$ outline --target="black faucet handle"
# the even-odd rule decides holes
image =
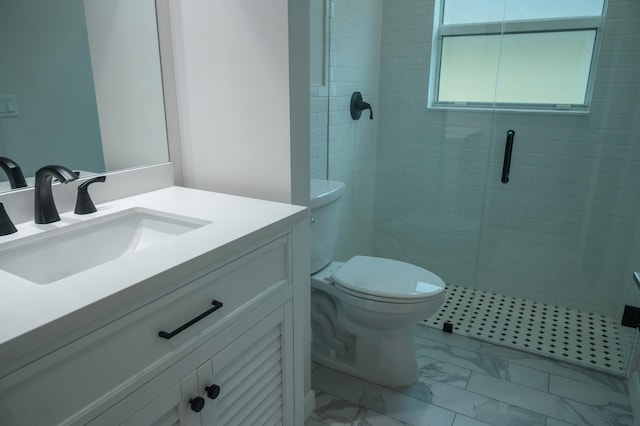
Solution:
[[[15,189],[20,188],[27,187],[26,181],[22,171],[19,165],[14,161],[9,158],[0,156],[0,167],[4,170],[7,175],[10,185],[11,189]]]
[[[0,203],[0,236],[8,235],[17,232],[17,230],[15,226],[12,222],[5,209],[3,203]]]
[[[370,119],[373,120],[373,112],[372,108],[370,104],[366,102],[364,102],[362,96],[360,92],[353,92],[350,102],[350,110],[351,116],[353,120],[359,120],[361,116],[363,110],[370,110]]]
[[[76,170],[72,170],[72,171],[76,176],[76,178],[80,178],[81,172]],[[54,177],[52,180],[54,182],[60,182],[60,180],[59,179]]]
[[[106,180],[106,176],[102,175],[104,176],[98,176],[94,178],[88,180],[82,183],[78,186],[78,190],[86,191],[89,185],[96,182],[105,182]]]
[[[373,120],[373,113],[371,105],[369,103],[360,101],[357,106],[357,108],[361,111],[363,111],[367,109],[370,111],[370,119]]]
[[[88,186],[96,182],[106,182],[106,176],[99,176],[88,180],[79,185],[78,188],[76,203],[74,211],[75,214],[83,215],[84,214],[89,214],[97,211],[97,210],[88,192]]]

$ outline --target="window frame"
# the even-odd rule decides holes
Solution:
[[[608,1],[604,0],[602,13],[598,16],[538,19],[497,22],[462,24],[442,24],[446,0],[435,0],[432,42],[431,65],[429,72],[429,84],[428,107],[436,109],[491,110],[496,109],[509,111],[538,112],[588,113],[591,103],[597,68]],[[550,32],[575,31],[578,30],[595,30],[594,44],[591,56],[589,74],[585,91],[585,103],[579,104],[528,103],[482,102],[464,102],[438,101],[443,40],[446,37],[454,36],[524,34],[542,32]]]

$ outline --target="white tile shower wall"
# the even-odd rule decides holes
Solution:
[[[610,0],[590,114],[582,115],[447,111],[426,109],[434,3],[430,0],[394,0],[384,2],[378,141],[374,254],[404,259],[422,265],[441,275],[446,281],[577,309],[583,309],[609,316],[618,315],[624,286],[629,286],[627,272],[630,249],[638,250],[638,238],[633,235],[640,204],[640,146],[636,145],[640,134],[639,104],[640,92],[640,9],[636,1]],[[510,183],[499,183],[506,130],[516,130]]]
[[[331,0],[329,10],[330,17],[331,47],[329,77],[329,178],[345,182],[346,190],[342,200],[342,218],[336,259],[345,260],[356,254],[371,254],[373,249],[374,191],[378,125],[380,66],[380,46],[382,23],[382,0]],[[312,176],[324,178],[327,148],[319,141],[322,131],[319,125],[311,136],[319,139],[312,148]],[[364,112],[360,120],[352,120],[349,109],[351,94],[356,91],[361,92],[365,101],[371,103],[375,120],[369,120],[368,110]],[[319,115],[320,107],[327,99],[320,96],[312,99],[312,112],[317,105]]]
[[[446,112],[426,109],[429,61],[433,15],[433,1],[386,1],[384,6],[380,122],[376,192],[376,212],[375,255],[399,258],[429,268],[450,282],[473,284],[480,222],[484,196],[483,191],[487,167],[491,115],[486,113]]]

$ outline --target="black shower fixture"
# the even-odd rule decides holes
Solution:
[[[359,120],[361,116],[363,110],[369,109],[370,113],[370,119],[373,120],[373,115],[372,108],[370,104],[362,100],[362,96],[360,92],[353,92],[350,103],[350,108],[351,116],[353,120]]]

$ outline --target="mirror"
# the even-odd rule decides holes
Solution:
[[[6,37],[0,45],[0,157],[7,157],[18,163],[31,185],[36,169],[48,164],[59,164],[88,175],[168,162],[168,152],[155,4],[153,0],[0,0],[0,27]],[[5,173],[0,169],[0,191],[10,189]]]

